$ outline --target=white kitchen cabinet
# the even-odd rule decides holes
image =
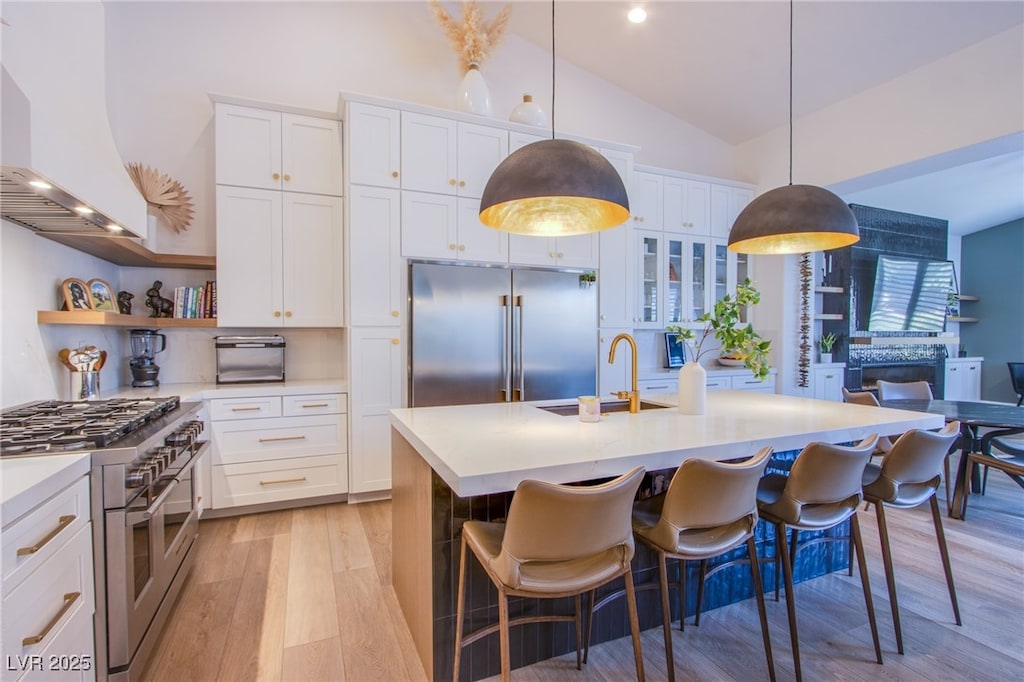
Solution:
[[[42,500],[30,511],[8,523],[2,530],[3,575],[2,582],[2,647],[6,656],[5,679],[20,680],[93,680],[95,675],[93,620],[94,608],[94,578],[89,493],[89,480],[86,475],[47,499]],[[56,664],[51,657],[66,657]],[[38,660],[38,665],[18,664]]]
[[[981,400],[981,384],[982,358],[947,358],[945,362],[943,399],[947,400],[976,401]]]
[[[677,393],[678,387],[678,379],[676,375],[665,374],[666,376],[659,378],[652,378],[642,379],[638,381],[638,386],[641,393]]]
[[[844,384],[844,364],[831,363],[829,364],[817,364],[812,366],[812,375],[813,395],[815,399],[843,402],[842,388]]]
[[[630,195],[631,220],[635,227],[651,230],[662,230],[663,218],[663,176],[659,174],[641,171],[634,171],[633,178],[633,191]]]
[[[508,133],[506,129],[454,121],[450,119],[405,111],[401,112],[401,180],[403,189],[479,198],[493,170],[508,154]]]
[[[343,203],[340,197],[284,192],[219,185],[217,191],[218,325],[225,327],[337,327],[343,325]]]
[[[509,131],[509,154],[510,154],[529,144],[549,139],[551,139],[550,136],[526,133],[518,131]]]
[[[391,429],[389,409],[403,407],[402,390],[402,369],[405,353],[397,329],[389,327],[378,328],[364,327],[350,329],[349,346],[350,389],[352,398],[351,411],[350,490],[354,495],[391,490]]]
[[[397,190],[352,185],[349,190],[348,207],[348,230],[349,234],[347,271],[351,282],[349,304],[349,323],[354,326],[400,326],[404,295],[401,289],[401,270],[403,263],[401,256],[401,193]]]
[[[215,176],[217,184],[338,196],[342,196],[343,186],[342,132],[339,121],[223,103],[217,103],[215,113],[216,137]]]
[[[419,192],[403,191],[402,196],[402,256],[409,258],[432,258],[504,263],[508,261],[508,233],[486,227],[479,220],[479,200],[468,198]]]
[[[602,231],[598,234],[599,250],[599,258],[597,284],[598,288],[599,327],[632,327],[636,320],[636,313],[634,301],[634,261],[631,255],[634,249],[634,240],[633,231],[629,223],[618,227]]]
[[[401,187],[401,163],[400,110],[352,101],[346,103],[345,127],[347,132],[345,148],[347,156],[347,172],[350,183],[386,187],[397,189]]]
[[[211,474],[212,508],[219,510],[256,504],[277,503],[345,493],[348,488],[348,457],[347,394],[314,394],[305,395],[214,398],[209,401],[212,430]]]
[[[659,231],[634,230],[634,261],[636,326],[642,328],[661,329],[670,324],[678,324],[689,321],[693,314],[687,316],[691,275],[690,238],[677,238]],[[702,280],[706,275],[707,262],[701,262],[699,275]]]
[[[743,187],[711,184],[710,213],[710,234],[715,237],[727,240],[733,223],[739,214],[753,198],[753,190]]]
[[[509,262],[516,264],[581,268],[597,268],[599,263],[599,239],[597,234],[586,234],[567,237],[552,238],[513,234],[509,234]]]
[[[710,183],[671,176],[664,176],[663,181],[663,227],[666,232],[706,235],[710,235]]]

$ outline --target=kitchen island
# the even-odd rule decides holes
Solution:
[[[542,409],[550,403],[514,403],[399,409],[391,410],[393,490],[393,585],[425,669],[436,679],[451,678],[461,523],[468,519],[497,520],[505,517],[514,487],[525,478],[560,483],[593,481],[613,477],[641,464],[650,472],[640,495],[656,492],[683,460],[693,457],[720,460],[748,457],[767,444],[777,451],[771,468],[784,470],[803,446],[814,441],[850,443],[872,433],[898,433],[911,428],[941,429],[944,420],[937,415],[744,391],[709,391],[705,416],[683,416],[674,409],[675,395],[663,394],[644,397],[653,406],[634,415],[627,412],[604,414],[598,423],[583,423],[575,415],[561,415]],[[529,625],[537,631],[512,635],[514,668],[570,650],[571,630],[565,625]],[[481,568],[470,561],[467,570],[467,629],[474,629],[496,618],[496,596]],[[465,669],[473,680],[497,673],[496,636],[476,642],[464,652]],[[803,555],[798,570],[805,579],[846,565],[845,543],[825,543],[837,547]],[[625,619],[615,607],[595,615],[594,643],[624,635]],[[735,601],[748,595],[737,578],[707,592],[712,605]],[[654,590],[638,601],[643,628],[661,623]],[[638,583],[646,579],[647,562],[639,547],[634,569]],[[521,601],[512,609],[536,609],[536,604]],[[772,542],[767,535],[758,535],[759,545]]]

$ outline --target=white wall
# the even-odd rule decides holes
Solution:
[[[125,160],[151,164],[186,185],[197,208],[193,228],[179,236],[162,229],[157,238],[160,252],[214,254],[213,171],[213,113],[209,92],[332,112],[337,109],[339,91],[356,92],[453,110],[460,78],[454,55],[425,2],[365,2],[309,3],[297,2],[167,3],[108,3],[107,10],[109,107],[115,138]],[[555,128],[587,137],[639,145],[638,162],[725,178],[735,178],[731,146],[651,106],[566,62],[558,61]],[[509,34],[482,69],[490,87],[495,118],[504,120],[527,91],[550,114],[550,53]]]

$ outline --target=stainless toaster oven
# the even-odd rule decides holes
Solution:
[[[285,340],[279,335],[267,336],[215,336],[216,358],[216,384],[271,382],[283,382],[285,378]]]

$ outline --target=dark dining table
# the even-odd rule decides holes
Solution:
[[[961,518],[965,498],[971,489],[979,490],[978,471],[973,472],[972,480],[968,482],[968,453],[975,452],[991,457],[991,441],[996,438],[1024,433],[1024,408],[1009,403],[910,399],[880,401],[883,407],[932,413],[944,416],[947,422],[960,421],[961,435],[955,446],[961,453],[954,488],[953,501],[949,508],[949,515],[954,518]],[[978,431],[982,428],[991,429],[982,434]],[[1024,486],[1024,481],[1017,480],[1018,484]]]

